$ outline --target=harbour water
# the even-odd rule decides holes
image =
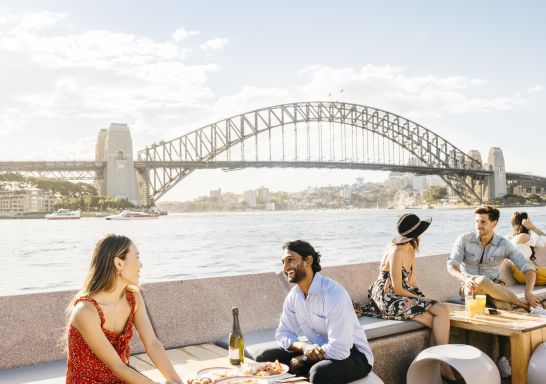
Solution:
[[[139,249],[142,263],[141,283],[275,271],[281,268],[280,259],[282,242],[295,239],[306,239],[322,254],[322,265],[330,265],[358,263],[380,259],[384,248],[394,235],[397,216],[409,210],[352,210],[171,214],[156,220],[134,221],[107,221],[102,218],[86,218],[68,221],[24,220],[0,220],[0,295],[8,295],[78,288],[83,281],[94,244],[104,233],[117,233],[126,235],[133,239]],[[448,253],[458,234],[473,229],[473,209],[432,209],[414,211],[420,216],[433,216],[433,222],[429,230],[423,235],[420,255]],[[516,210],[526,210],[540,229],[546,229],[546,207],[528,208],[501,208],[501,218],[497,232],[506,236],[510,231],[510,214]]]

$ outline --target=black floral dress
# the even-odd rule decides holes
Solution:
[[[392,320],[409,320],[427,311],[431,306],[437,302],[436,300],[413,298],[395,295],[389,271],[381,271],[378,278],[369,289],[368,294],[370,301],[368,305],[362,308],[365,316],[376,317]],[[424,295],[417,287],[413,286],[409,283],[409,276],[412,274],[402,266],[402,284],[403,288],[412,293],[419,296],[424,297]]]

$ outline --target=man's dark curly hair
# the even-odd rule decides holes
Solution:
[[[283,244],[282,249],[287,249],[291,251],[299,254],[304,259],[309,256],[312,256],[313,260],[312,267],[313,272],[317,272],[321,271],[320,259],[321,257],[320,253],[316,251],[308,242],[300,240],[293,241],[287,242]]]
[[[494,221],[498,222],[498,221],[500,217],[500,211],[494,207],[489,205],[485,205],[477,208],[474,212],[476,214],[487,214],[489,218],[490,221]]]

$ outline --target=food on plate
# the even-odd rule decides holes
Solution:
[[[210,378],[206,377],[194,377],[196,378],[191,378],[187,380],[187,384],[213,384],[214,381]]]
[[[244,375],[255,375],[259,370],[262,365],[263,364],[252,361],[246,360],[241,366],[240,372]]]
[[[246,380],[229,381],[225,384],[260,384],[260,381],[259,381],[255,379],[244,379]]]
[[[207,377],[213,381],[211,382],[215,382],[223,379],[232,377],[236,376],[237,371],[233,368],[221,367],[212,367],[208,368],[202,369],[196,373],[198,377]]]
[[[260,366],[259,370],[254,374],[257,376],[267,376],[278,375],[284,373],[283,367],[279,362],[277,359],[275,362],[269,362],[264,364]]]

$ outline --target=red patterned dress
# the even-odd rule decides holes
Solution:
[[[68,333],[68,351],[66,381],[67,384],[95,384],[102,383],[121,384],[124,382],[115,377],[108,367],[92,352],[80,333],[76,328],[70,325]],[[132,328],[135,309],[135,297],[133,292],[126,290],[126,297],[131,309],[129,317],[123,331],[118,333],[107,330],[103,328],[105,318],[102,310],[95,300],[86,296],[81,297],[74,303],[76,304],[80,301],[87,301],[92,303],[96,308],[100,317],[102,330],[124,363],[129,364],[130,348],[129,344],[133,333]]]

